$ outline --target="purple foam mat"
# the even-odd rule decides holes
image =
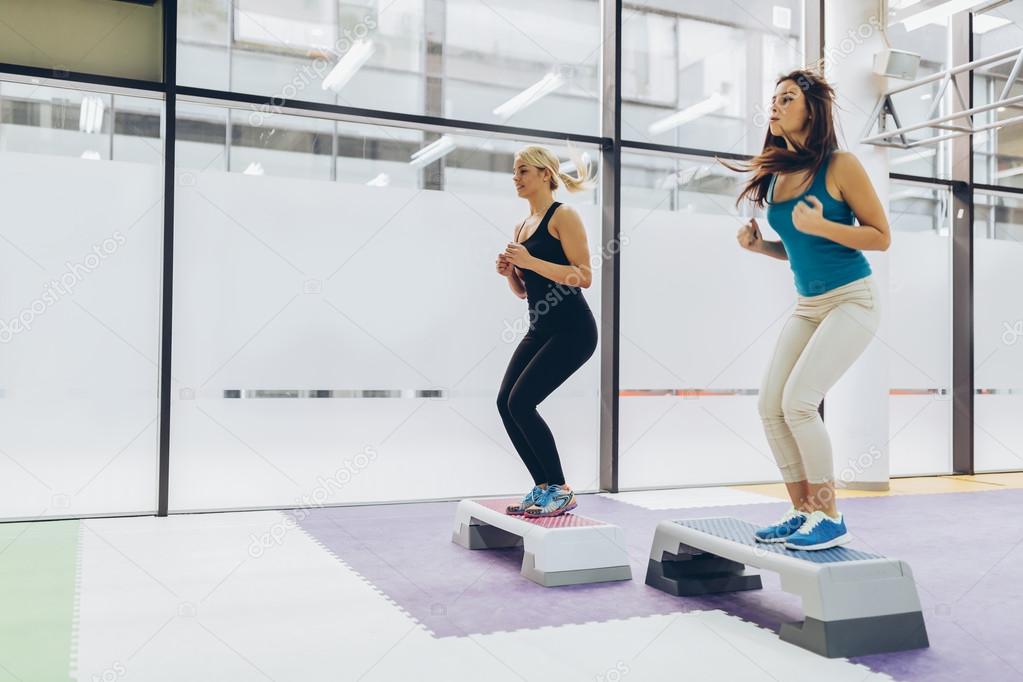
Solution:
[[[758,524],[773,522],[787,507],[786,503],[671,510],[649,510],[594,495],[580,495],[578,512],[623,527],[633,572],[633,581],[545,588],[519,576],[522,549],[469,551],[451,542],[455,502],[315,509],[300,522],[303,528],[437,636],[455,636],[699,610],[718,609],[776,631],[782,622],[803,619],[798,598],[781,591],[777,574],[763,571],[764,590],[700,597],[675,598],[643,584],[655,526],[660,520],[729,515]],[[853,660],[902,680],[1023,680],[1023,546],[1023,489],[984,492],[862,498],[842,501],[841,508],[856,539],[849,547],[906,560],[914,571],[931,644],[929,649],[861,657]]]

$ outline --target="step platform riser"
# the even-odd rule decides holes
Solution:
[[[502,500],[461,500],[456,510],[452,541],[468,549],[523,548],[521,574],[536,583],[548,587],[625,580],[630,580],[632,576],[623,532],[619,527],[595,520],[570,514],[544,519],[529,519],[504,513],[503,508],[517,499]]]
[[[645,583],[676,596],[691,596],[762,588],[760,576],[746,572],[746,566],[775,571],[780,575],[782,589],[802,598],[805,621],[781,626],[781,639],[827,657],[848,657],[928,647],[929,643],[912,572],[905,562],[840,547],[820,552],[790,551],[777,544],[757,544],[753,534],[757,527],[735,519],[717,518],[660,522],[655,533]]]

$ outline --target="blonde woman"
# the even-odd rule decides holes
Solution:
[[[566,482],[553,435],[537,411],[537,406],[589,359],[597,346],[597,326],[580,289],[591,286],[590,257],[585,229],[577,211],[554,200],[553,194],[562,184],[573,193],[593,187],[585,159],[575,158],[576,176],[561,172],[558,157],[542,146],[528,146],[514,157],[513,179],[518,196],[528,201],[531,213],[516,229],[514,239],[497,258],[497,272],[507,278],[511,290],[520,298],[528,299],[529,329],[513,353],[498,393],[497,406],[511,441],[533,478],[534,486],[517,505],[508,506],[507,513],[536,517],[557,516],[577,507],[574,493]]]

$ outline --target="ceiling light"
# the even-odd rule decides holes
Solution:
[[[80,107],[80,116],[79,127],[80,131],[87,133],[99,133],[102,129],[104,106],[103,100],[97,96],[88,95],[83,97]]]
[[[506,120],[514,115],[560,87],[564,84],[564,79],[559,73],[548,73],[539,81],[492,110],[493,114],[502,120]]]
[[[445,135],[411,155],[409,165],[413,167],[422,167],[445,156],[455,149],[455,144],[453,138],[449,135]]]
[[[724,107],[728,100],[718,93],[713,93],[709,98],[672,114],[651,124],[648,129],[649,135],[657,135],[695,120],[714,112]]]
[[[365,64],[375,51],[374,43],[370,40],[358,40],[338,62],[324,80],[321,87],[325,90],[329,89],[339,93],[360,68]]]

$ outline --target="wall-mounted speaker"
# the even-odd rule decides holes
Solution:
[[[921,56],[915,53],[889,48],[875,54],[873,72],[882,75],[897,78],[911,80],[915,79]]]

